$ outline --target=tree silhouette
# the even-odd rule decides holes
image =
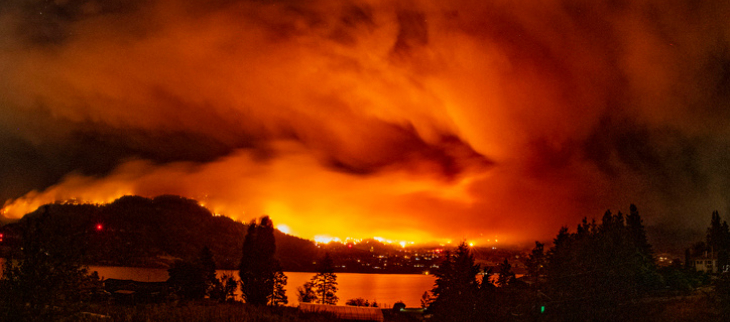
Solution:
[[[647,239],[644,225],[642,220],[638,213],[637,207],[632,203],[630,206],[630,212],[626,219],[626,224],[632,242],[643,258],[642,260],[648,263],[653,263],[653,250]]]
[[[216,271],[217,267],[212,254],[211,250],[205,245],[201,250],[196,262],[200,266],[204,281],[206,285],[206,295],[210,296],[214,288],[216,288],[221,282],[217,277]]]
[[[85,289],[91,289],[95,281],[89,276],[86,268],[82,265],[84,258],[82,243],[85,232],[84,224],[69,216],[51,211],[49,206],[44,206],[23,218],[19,223],[24,227],[19,246],[4,263],[3,274],[0,284],[0,320],[7,321],[45,321],[57,320],[75,313],[79,308],[78,304],[85,296]],[[82,232],[73,235],[67,232]]]
[[[497,279],[497,285],[501,287],[505,287],[513,283],[516,279],[516,275],[512,270],[507,258],[499,265],[499,275]]]
[[[535,243],[535,248],[531,252],[526,262],[528,274],[531,277],[533,282],[537,283],[539,281],[539,277],[544,274],[545,270],[546,258],[544,251],[544,244],[537,241]]]
[[[232,274],[223,274],[219,280],[214,284],[214,287],[210,291],[210,298],[217,301],[224,302],[231,301],[235,299],[235,292],[238,287],[238,283],[235,278]]]
[[[279,261],[274,257],[276,249],[273,224],[269,217],[265,215],[258,224],[254,220],[250,224],[243,245],[243,253],[239,269],[239,276],[241,280],[241,286],[243,298],[247,303],[255,305],[265,305],[268,303],[281,303],[282,300],[279,295],[273,295],[277,292],[277,288],[282,288],[286,283]]]
[[[311,284],[318,303],[334,305],[338,302],[338,297],[334,294],[338,291],[336,278],[338,277],[334,273],[334,268],[333,261],[327,252],[321,261],[318,269],[318,273],[311,279]]]
[[[191,261],[176,261],[168,271],[169,277],[168,282],[176,293],[180,296],[186,299],[201,299],[207,295],[212,298],[216,298],[222,287],[221,282],[216,275],[216,265],[212,253],[208,247],[203,247],[195,260]]]
[[[444,260],[434,274],[437,278],[431,294],[435,297],[429,307],[435,321],[473,321],[475,318],[475,306],[480,288],[480,283],[477,279],[477,275],[480,271],[479,266],[475,264],[474,258],[471,254],[468,245],[462,241],[453,254],[448,251]]]
[[[268,304],[273,306],[284,305],[288,304],[288,299],[285,292],[285,287],[287,283],[287,277],[280,269],[276,271],[274,278],[274,283],[273,292],[269,295],[268,300]]]
[[[560,300],[564,307],[565,318],[597,320],[616,319],[621,308],[626,308],[625,304],[651,290],[660,286],[661,281],[652,259],[651,248],[647,241],[641,219],[636,208],[632,206],[630,214],[625,221],[621,212],[615,215],[608,211],[604,214],[600,225],[585,219],[578,225],[576,233],[569,233],[566,227],[562,227],[554,241],[554,246],[549,252],[549,258],[547,266],[547,279],[552,296]]]
[[[168,283],[176,294],[185,299],[201,299],[205,297],[208,287],[202,267],[197,263],[188,261],[178,260],[168,269],[169,278]]]
[[[715,211],[712,214],[710,226],[707,230],[706,241],[707,239],[707,245],[711,253],[717,257],[718,263],[718,270],[723,272],[730,261],[730,230],[726,221],[721,221],[719,212]]]
[[[370,306],[370,304],[368,300],[358,297],[360,298],[355,298],[347,300],[345,304],[345,305],[349,306],[368,307]]]
[[[301,287],[297,288],[298,294],[298,301],[302,303],[309,303],[317,299],[315,292],[314,294],[313,286],[311,282],[305,282],[305,284]]]
[[[432,303],[432,299],[428,291],[425,291],[422,295],[420,301],[421,308],[425,309]]]

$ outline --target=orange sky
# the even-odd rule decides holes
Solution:
[[[0,198],[5,201],[4,216],[14,219],[44,203],[68,199],[108,202],[124,194],[177,194],[201,200],[211,210],[245,221],[267,214],[299,236],[382,237],[395,240],[500,239],[509,244],[551,239],[562,225],[574,226],[583,216],[599,217],[606,209],[625,210],[634,202],[652,229],[677,235],[702,232],[715,208],[727,215],[730,203],[730,134],[730,5],[716,1],[306,1],[103,1],[69,0],[51,2],[10,0],[0,6],[0,29],[9,31],[0,40],[0,139]]]

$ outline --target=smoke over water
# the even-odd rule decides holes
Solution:
[[[606,209],[625,210],[634,202],[651,230],[666,236],[700,236],[714,209],[730,220],[730,27],[730,4],[717,1],[284,1],[59,0],[55,1],[8,0],[0,4],[0,149],[0,200],[6,200],[2,215],[15,219],[45,203],[70,199],[105,203],[126,194],[144,195],[175,194],[198,199],[213,211],[246,221],[266,214],[306,239],[318,235],[362,237],[378,236],[398,240],[467,239],[481,242],[498,238],[512,244],[553,237],[561,225],[574,226],[582,217],[600,217]]]

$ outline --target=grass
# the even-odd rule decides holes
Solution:
[[[287,322],[291,321],[320,322],[339,321],[332,316],[326,314],[312,313],[304,313],[293,307],[257,307],[239,303],[218,303],[206,301],[195,301],[197,302],[152,304],[131,306],[115,305],[93,305],[87,311],[97,315],[84,314],[74,316],[73,321],[117,321],[121,322],[154,321],[187,321],[191,322],[200,321],[270,322]]]

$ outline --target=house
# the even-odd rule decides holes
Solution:
[[[718,273],[718,266],[717,257],[712,254],[706,254],[703,256],[694,258],[694,264],[695,270],[708,273]]]

